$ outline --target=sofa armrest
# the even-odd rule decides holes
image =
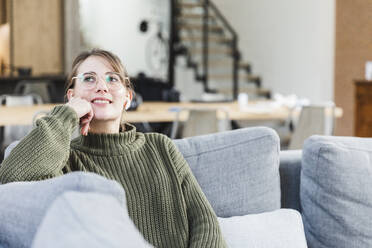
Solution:
[[[289,208],[297,210],[301,212],[300,199],[299,193],[300,191],[300,180],[301,166],[302,150],[290,150],[286,151],[280,151],[280,164],[279,168],[281,185],[281,208]]]

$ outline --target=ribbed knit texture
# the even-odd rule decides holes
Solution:
[[[126,125],[126,131],[118,134],[91,134],[79,137],[70,142],[71,134],[74,128],[78,127],[78,117],[72,109],[66,106],[57,106],[52,110],[51,114],[38,120],[36,128],[14,148],[8,158],[4,160],[0,168],[0,182],[5,183],[16,181],[26,181],[39,180],[54,177],[72,171],[90,171],[117,181],[122,185],[126,193],[129,215],[137,227],[147,240],[156,247],[198,247],[226,247],[219,228],[216,216],[183,157],[171,140],[164,135],[155,133],[145,134],[137,132],[134,126]]]

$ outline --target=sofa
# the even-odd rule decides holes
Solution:
[[[220,133],[175,140],[176,144],[189,164],[198,182],[218,217],[222,232],[229,247],[283,247],[287,248],[318,247],[372,247],[372,222],[369,218],[372,213],[372,139],[365,138],[313,136],[306,140],[302,151],[280,151],[279,138],[273,129],[262,127],[253,127],[234,130]],[[54,179],[37,182],[25,182],[0,185],[0,247],[47,247],[51,244],[62,244],[56,247],[118,247],[125,242],[125,247],[148,247],[145,241],[137,239],[132,242],[119,235],[117,229],[101,232],[95,229],[105,227],[105,220],[80,216],[79,206],[88,208],[84,213],[91,211],[97,212],[102,208],[125,208],[125,195],[120,186],[111,181],[89,173],[76,172]],[[108,218],[119,226],[130,221],[126,216],[119,218]],[[62,178],[70,179],[68,192],[61,191],[61,184],[66,184]],[[56,214],[63,212],[64,225],[57,225]],[[112,204],[99,207],[102,197],[106,197]],[[134,230],[129,231],[130,237],[138,235]],[[104,239],[108,245],[101,246]],[[66,205],[71,206],[67,212]],[[71,232],[70,225],[75,227]],[[7,153],[13,148],[9,146]],[[68,239],[62,238],[69,234]]]
[[[333,247],[342,248],[363,248],[372,247],[372,176],[372,138],[323,136],[313,135],[305,141],[302,150],[280,151],[278,135],[272,130],[264,127],[241,129],[223,133],[181,140],[176,142],[191,167],[194,174],[218,216],[223,217],[220,221],[222,230],[229,233],[224,237],[234,247],[300,247],[319,248]],[[225,231],[226,221],[239,215],[245,222],[237,220],[234,228]],[[296,222],[295,218],[283,217],[283,210],[289,209],[295,212],[285,213],[293,216],[297,213],[302,221]],[[306,244],[302,244],[301,229],[303,222]],[[248,229],[247,223],[253,223],[256,225]],[[244,242],[238,244],[234,243],[237,239]],[[258,221],[252,221],[253,215]]]

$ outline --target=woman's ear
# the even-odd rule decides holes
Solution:
[[[127,97],[126,95],[126,99],[124,107],[125,110],[128,110],[130,107],[133,96],[133,95],[132,91],[129,91]]]
[[[71,101],[69,100],[73,97],[74,93],[74,90],[72,89],[68,89],[67,91],[67,95],[66,93],[68,101]]]
[[[132,101],[133,97],[133,92],[131,91],[129,91],[127,97],[128,101]]]

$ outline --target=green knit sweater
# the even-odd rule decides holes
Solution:
[[[127,130],[118,134],[90,134],[86,136],[81,136],[70,142],[72,131],[78,126],[78,117],[72,109],[66,106],[56,106],[49,115],[38,120],[36,128],[15,147],[9,157],[5,159],[0,167],[0,182],[5,183],[16,181],[27,181],[47,179],[73,171],[87,171],[96,173],[110,179],[118,181],[125,188],[129,215],[146,240],[156,247],[209,247],[226,247],[215,215],[210,205],[202,192],[187,163],[172,141],[164,135],[155,133],[145,134],[137,132],[134,126],[127,125]]]

